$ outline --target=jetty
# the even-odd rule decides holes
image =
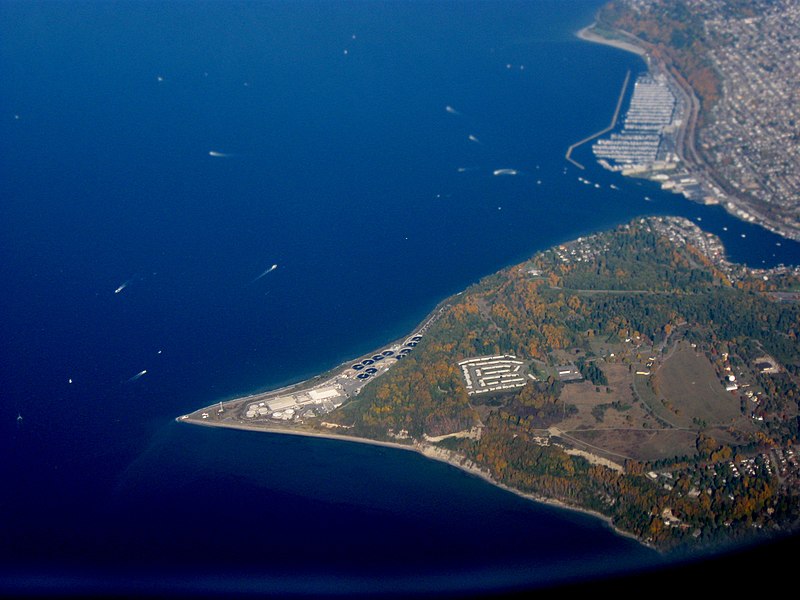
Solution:
[[[565,155],[566,160],[567,160],[582,170],[585,170],[584,166],[572,158],[571,155],[574,150],[582,145],[595,139],[607,133],[615,128],[629,81],[631,72],[628,69],[623,83],[614,113],[609,126],[569,146]]]

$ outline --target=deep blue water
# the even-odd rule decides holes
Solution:
[[[647,214],[684,214],[722,237],[732,259],[756,266],[798,262],[800,245],[734,219],[717,207],[700,206],[593,166],[587,146],[575,155],[589,168],[581,173],[562,159],[566,146],[607,125],[626,71],[644,68],[638,57],[577,40],[572,33],[589,23],[600,2],[136,2],[0,2],[0,181],[0,340],[0,444],[4,459],[0,468],[0,575],[8,588],[75,589],[141,585],[177,589],[318,591],[527,587],[640,567],[658,559],[650,552],[588,517],[534,505],[447,466],[409,453],[346,443],[207,429],[175,424],[175,416],[222,399],[299,380],[407,333],[441,300],[485,275],[552,245]],[[517,177],[492,176],[500,168],[518,169]],[[601,184],[601,190],[576,181],[579,175]],[[273,262],[279,269],[253,282]]]

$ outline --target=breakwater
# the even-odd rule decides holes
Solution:
[[[583,165],[575,160],[571,156],[573,151],[580,146],[597,138],[609,132],[615,128],[625,94],[629,81],[631,72],[628,69],[623,83],[614,113],[609,126],[571,145],[568,148],[564,158],[582,170],[586,169]]]

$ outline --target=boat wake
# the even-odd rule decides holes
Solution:
[[[146,369],[141,371],[127,380],[128,383],[133,382],[139,379],[148,372],[147,371]]]
[[[277,269],[278,265],[277,264],[273,264],[272,266],[263,272],[249,283],[254,283],[262,278],[276,269]]]
[[[137,274],[133,276],[124,282],[114,290],[114,294],[119,294],[137,278]]]

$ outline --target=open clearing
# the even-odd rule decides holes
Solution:
[[[645,407],[634,399],[631,389],[632,375],[625,364],[599,363],[607,377],[611,393],[605,393],[606,386],[600,386],[600,392],[589,382],[567,384],[562,391],[561,400],[576,407],[578,411],[559,423],[557,427],[566,433],[572,442],[582,441],[586,444],[582,449],[606,456],[619,462],[620,458],[631,458],[637,460],[651,460],[694,453],[696,433],[692,431],[660,430],[661,426]],[[601,421],[597,419],[591,410],[600,405],[606,405]],[[608,405],[617,401],[622,411]],[[575,444],[580,449],[582,444]]]
[[[578,413],[569,416],[557,425],[563,430],[595,429],[593,428],[615,429],[630,427],[641,427],[644,422],[654,426],[658,425],[639,404],[635,403],[630,387],[630,375],[626,365],[599,363],[608,380],[608,386],[599,386],[600,392],[596,392],[596,386],[589,382],[571,383],[564,386],[560,398],[564,403],[577,407]],[[599,405],[608,404],[618,402],[627,409],[621,411],[609,406],[605,409],[601,422],[592,414],[592,410]],[[606,387],[610,389],[610,393],[606,393]]]
[[[705,355],[697,352],[684,342],[678,344],[674,351],[653,376],[657,394],[665,400],[665,405],[672,413],[670,421],[683,427],[691,427],[694,419],[699,419],[709,424],[729,424],[739,419],[741,415],[738,396],[725,391],[711,363]]]
[[[625,456],[639,461],[650,460],[655,460],[677,456],[693,456],[696,452],[695,444],[696,436],[695,431],[679,430],[666,430],[654,431],[637,429],[617,430],[597,430],[573,431],[568,435],[574,440],[580,440],[596,448],[601,448],[615,456]]]

